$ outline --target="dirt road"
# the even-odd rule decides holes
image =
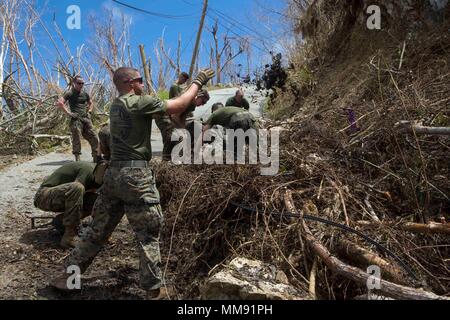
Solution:
[[[71,161],[74,157],[69,153],[51,153],[37,157],[30,161],[7,167],[0,171],[0,299],[142,299],[145,293],[137,286],[138,257],[135,248],[133,235],[125,218],[114,233],[109,244],[101,252],[87,272],[87,278],[82,280],[82,292],[62,295],[46,285],[49,279],[58,272],[61,272],[61,263],[69,252],[58,247],[60,236],[51,226],[40,227],[36,229],[31,229],[31,221],[27,216],[44,213],[33,207],[33,197],[44,177],[50,174],[60,166]],[[234,94],[236,88],[211,91],[211,99],[208,104],[196,110],[195,116],[206,118],[209,114],[210,106],[217,101],[225,102],[228,97]],[[253,95],[251,110],[255,115],[260,116],[262,96],[250,89],[245,93],[249,96]],[[152,139],[153,151],[157,156],[162,149],[161,137],[155,125]],[[85,144],[82,151],[82,160],[90,161],[90,152]],[[40,225],[50,220],[40,220]],[[89,217],[84,223],[89,223]]]

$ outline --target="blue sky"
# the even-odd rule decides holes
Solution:
[[[35,5],[48,29],[53,30],[53,18],[54,16],[73,53],[83,44],[88,45],[92,34],[92,30],[87,19],[91,14],[99,18],[102,13],[102,8],[108,8],[113,10],[115,16],[119,17],[123,13],[132,21],[131,25],[130,42],[132,54],[137,56],[138,50],[138,44],[144,44],[148,55],[154,59],[154,47],[157,40],[164,33],[166,48],[171,48],[171,54],[175,54],[179,32],[182,38],[182,64],[187,65],[182,69],[187,69],[190,62],[202,7],[202,0],[119,0],[125,3],[142,9],[167,15],[182,16],[178,18],[165,18],[152,16],[123,6],[111,0],[84,0],[80,1],[68,0],[35,0]],[[278,46],[276,35],[280,30],[284,17],[272,11],[283,12],[285,5],[285,0],[209,0],[209,8],[205,26],[211,26],[215,18],[222,13],[234,19],[222,16],[219,22],[219,34],[225,31],[225,27],[229,28],[229,35],[234,37],[252,35],[252,66],[255,67],[268,62],[269,58],[268,50]],[[66,21],[69,16],[66,12],[67,7],[74,4],[79,6],[81,10],[81,30],[69,30],[66,26]],[[209,65],[209,49],[213,39],[205,27],[203,32],[200,56],[200,66]],[[44,47],[41,51],[51,56],[53,48],[45,32],[41,31],[36,36],[38,46]],[[246,57],[234,62],[246,64]],[[266,47],[258,40],[263,37],[266,41]]]

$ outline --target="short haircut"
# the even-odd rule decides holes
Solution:
[[[240,89],[238,89],[235,94],[236,95],[242,95],[243,97],[244,94],[242,90]]]
[[[83,78],[79,75],[75,76],[72,80],[72,83],[75,83],[79,81],[80,79],[83,83],[84,82]]]
[[[223,103],[219,102],[218,102],[216,103],[215,103],[212,105],[211,112],[214,112],[220,108],[224,107]]]
[[[185,72],[181,72],[180,75],[181,77],[182,75],[185,79],[189,79],[190,78],[189,74]]]
[[[197,94],[196,97],[201,97],[208,100],[210,99],[210,96],[207,90],[205,89],[200,89]]]
[[[133,78],[136,73],[140,73],[139,72],[137,69],[128,67],[119,67],[114,73],[113,77],[113,81],[116,86],[122,86],[125,78]]]

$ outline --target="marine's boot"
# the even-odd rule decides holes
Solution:
[[[52,279],[48,284],[56,289],[67,292],[76,289],[74,290],[78,290],[82,288],[79,288],[71,286],[69,288],[68,283],[68,278],[72,276],[69,274],[64,273]]]
[[[55,228],[60,234],[64,234],[65,230],[65,228],[63,224],[63,218],[64,214],[59,214],[52,219],[52,224]]]
[[[75,160],[76,162],[80,161],[80,155],[79,154],[75,154]]]
[[[67,249],[72,248],[76,245],[75,244],[77,236],[77,226],[66,226],[65,229],[65,231],[60,243],[60,246]]]

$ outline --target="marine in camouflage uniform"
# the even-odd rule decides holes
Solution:
[[[109,125],[109,121],[108,123],[103,124],[100,129],[98,134],[99,140],[99,149],[98,156],[102,158],[102,160],[106,160],[109,161],[111,156],[111,151],[110,147],[111,143],[111,137]]]
[[[161,132],[163,143],[163,147],[162,156],[163,160],[169,161],[171,158],[171,153],[173,148],[176,143],[171,141],[171,136],[175,128],[173,124],[169,115],[165,114],[155,118],[155,122]],[[169,100],[180,96],[187,87],[186,84],[190,76],[185,72],[181,72],[176,82],[170,87],[169,94]]]
[[[219,108],[217,111],[212,113],[208,119],[205,124],[207,129],[212,127],[215,125],[219,125],[227,129],[235,129],[233,130],[241,129],[245,131],[249,129],[257,129],[256,121],[254,117],[250,112],[243,109],[239,107],[229,106]]]
[[[178,129],[188,129],[191,127],[191,123],[196,121],[194,118],[189,116],[195,109],[198,106],[204,105],[210,98],[208,91],[205,89],[200,89],[197,94],[193,102],[187,107],[185,111],[179,114],[173,114],[170,120],[171,122],[170,127],[170,131],[167,131],[166,139],[169,139],[170,143],[170,148],[165,149],[167,150],[165,154],[165,160],[171,160],[171,152],[173,148],[178,142],[176,141],[171,141],[171,137],[173,130]]]
[[[34,206],[44,211],[59,212],[64,212],[62,218],[62,223],[65,228],[64,236],[61,240],[61,247],[73,247],[74,239],[76,235],[76,228],[80,225],[80,220],[90,214],[90,210],[83,211],[88,208],[83,206],[86,192],[99,187],[94,178],[94,174],[95,164],[82,161],[65,164],[59,168],[48,177],[41,185],[34,197]]]
[[[67,265],[78,265],[83,273],[85,271],[125,214],[136,235],[139,244],[140,258],[141,286],[147,290],[159,288],[161,280],[159,245],[159,234],[163,221],[162,211],[159,202],[159,194],[156,188],[153,172],[146,164],[151,158],[151,128],[152,116],[165,113],[166,109],[165,103],[159,99],[148,96],[141,96],[134,94],[127,94],[118,98],[112,103],[110,111],[110,125],[112,146],[111,163],[104,176],[103,185],[99,191],[99,196],[94,206],[94,219],[92,224],[86,231],[79,244],[73,251],[67,261]],[[140,166],[142,167],[126,167],[132,165]],[[121,167],[123,161],[125,167]]]
[[[93,161],[97,162],[97,155],[98,137],[91,120],[90,114],[92,110],[92,105],[89,94],[82,89],[84,82],[81,77],[75,77],[73,81],[71,90],[65,93],[61,100],[57,104],[71,117],[69,126],[71,131],[72,139],[72,151],[75,156],[76,161],[79,161],[81,150],[81,135],[90,143],[92,153]],[[69,105],[70,111],[66,109],[65,104],[67,101]]]
[[[153,117],[167,113],[184,112],[189,102],[193,100],[200,86],[206,83],[215,73],[211,70],[202,71],[193,82],[197,84],[186,91],[182,96],[174,100],[163,101],[156,97],[141,95],[143,86],[138,70],[130,68],[120,68],[115,71],[114,82],[121,95],[112,102],[110,113],[111,148],[112,152],[110,165],[105,174],[102,186],[99,190],[99,196],[95,204],[92,223],[83,234],[77,245],[65,262],[65,266],[78,265],[82,273],[86,270],[122,218],[125,213],[138,239],[140,258],[140,284],[142,288],[152,293],[161,293],[162,279],[159,237],[163,221],[159,192],[156,187],[153,170],[148,166],[152,155],[151,150],[151,129]],[[53,280],[51,284],[58,289],[67,290],[67,274]]]
[[[194,119],[193,114],[194,111],[196,107],[201,106],[205,104],[209,101],[210,97],[210,96],[207,90],[202,88],[198,92],[194,100],[188,107],[184,112],[172,116],[172,121],[175,127],[185,129],[187,124],[187,121],[191,121]]]
[[[206,122],[203,128],[205,130],[212,128],[221,128],[221,134],[226,137],[226,133],[226,129],[231,129],[236,130],[241,129],[245,132],[250,129],[255,129],[255,131],[248,131],[252,136],[257,134],[257,126],[256,121],[254,117],[250,112],[242,109],[241,107],[227,106],[225,107],[221,107],[212,113]],[[236,157],[238,151],[237,144],[237,139],[235,136],[234,151],[228,150],[234,153]],[[225,150],[228,145],[227,137],[223,141],[223,146]],[[246,145],[251,137],[245,138]]]
[[[249,110],[250,106],[248,101],[244,96],[244,94],[242,90],[237,90],[235,94],[235,96],[229,98],[226,102],[225,106],[231,106],[244,108],[245,110]]]

